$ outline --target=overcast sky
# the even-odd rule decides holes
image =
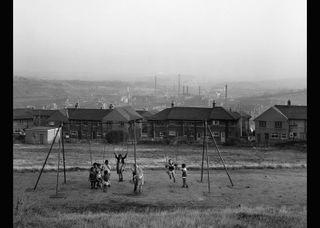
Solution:
[[[144,77],[158,75],[178,74],[209,78],[217,80],[240,80],[286,78],[306,78],[306,0],[300,0],[26,0],[14,0],[14,74],[22,76],[49,77],[65,79],[110,79],[121,76],[132,77]]]

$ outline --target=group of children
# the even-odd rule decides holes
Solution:
[[[168,174],[170,179],[173,179],[173,182],[175,182],[175,170],[176,170],[178,165],[175,163],[170,159],[169,159],[167,164],[164,166],[168,169],[167,172]],[[183,183],[182,187],[188,188],[188,186],[186,182],[187,175],[187,171],[186,164],[182,164],[181,166],[182,176]]]
[[[92,167],[91,167],[89,176],[89,180],[91,183],[91,189],[95,189],[100,188],[104,190],[102,191],[107,191],[107,187],[111,187],[110,178],[111,171],[111,167],[109,164],[108,160],[105,160],[104,166],[99,163],[95,162]],[[165,166],[168,170],[167,171],[168,174],[170,179],[173,179],[173,182],[176,182],[175,175],[175,170],[177,169],[177,165],[178,164],[174,163],[170,158]],[[182,187],[184,188],[188,188],[188,186],[186,182],[187,174],[187,169],[186,164],[182,164],[181,167],[183,184]],[[132,169],[133,173],[133,182],[135,174],[134,169]]]
[[[91,183],[91,189],[95,189],[100,188],[104,190],[102,191],[106,191],[107,189],[107,187],[111,187],[110,180],[111,167],[109,164],[108,160],[105,160],[104,166],[99,163],[95,162],[91,168],[90,169],[89,180]]]

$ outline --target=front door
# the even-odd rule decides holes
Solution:
[[[221,132],[221,143],[225,143],[225,132]]]

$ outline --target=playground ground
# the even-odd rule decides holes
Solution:
[[[133,147],[118,146],[98,144],[92,144],[90,148],[86,143],[65,144],[67,184],[63,184],[63,171],[59,175],[59,198],[55,197],[56,190],[58,146],[54,145],[35,192],[32,191],[44,161],[51,145],[37,145],[13,144],[13,167],[14,173],[13,180],[14,184],[13,189],[14,227],[213,227],[306,227],[307,183],[306,152],[289,149],[220,147],[221,153],[235,186],[231,187],[228,177],[222,168],[222,164],[215,149],[209,146],[210,183],[210,193],[208,193],[207,174],[205,169],[202,183],[200,170],[202,150],[201,146],[137,145],[137,161],[144,169],[145,183],[142,194],[133,194],[133,185],[130,181],[131,175],[129,168],[133,163]],[[114,152],[121,153],[128,153],[127,164],[128,168],[124,174],[124,182],[118,182],[114,169],[111,176],[111,187],[106,193],[99,190],[91,190],[88,178],[91,160],[101,162],[107,158],[115,168]],[[177,171],[177,183],[172,183],[165,172],[164,167],[166,156],[180,163],[186,163],[189,170],[188,183],[189,189],[182,188],[181,171]]]
[[[133,194],[133,185],[130,180],[132,174],[127,171],[124,175],[124,182],[117,182],[117,175],[113,172],[111,178],[111,186],[106,193],[98,189],[90,189],[90,184],[88,180],[88,171],[77,171],[67,172],[67,184],[63,184],[63,172],[59,177],[59,198],[55,198],[56,190],[56,172],[44,172],[35,191],[31,191],[40,172],[14,172],[14,220],[16,228],[20,225],[56,227],[158,227],[168,226],[179,227],[190,227],[199,226],[206,227],[213,225],[220,227],[306,227],[306,219],[307,191],[306,187],[307,173],[305,168],[295,169],[252,169],[230,170],[229,173],[234,184],[232,188],[224,170],[210,170],[210,193],[208,193],[207,172],[204,173],[203,182],[200,181],[201,175],[199,170],[189,172],[188,180],[189,188],[182,188],[181,172],[177,172],[177,182],[173,183],[168,177],[164,170],[144,170],[145,182],[142,194]],[[157,222],[152,222],[149,218],[157,218]],[[204,220],[199,220],[200,213]]]

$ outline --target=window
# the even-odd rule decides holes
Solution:
[[[212,125],[219,125],[219,120],[213,120],[212,123]]]
[[[275,121],[275,128],[282,128],[282,122],[280,121]]]
[[[290,132],[290,135],[289,133],[290,138],[293,138],[297,136],[297,133],[295,132]]]
[[[281,139],[287,139],[287,134],[286,133],[282,133],[281,135]]]
[[[259,127],[266,127],[266,121],[259,121]]]
[[[200,138],[201,137],[201,133],[197,132],[197,138]]]
[[[174,131],[169,131],[169,136],[176,136],[176,132]]]
[[[162,137],[166,134],[163,132],[159,132],[159,136]]]
[[[289,123],[289,125],[293,128],[297,127],[297,125],[296,121],[292,120],[290,120]]]
[[[120,122],[120,128],[123,128],[124,126],[124,122]]]
[[[213,132],[213,136],[216,137],[220,137],[220,132]]]
[[[272,133],[271,135],[271,139],[278,139],[279,138],[279,134],[277,133]]]

